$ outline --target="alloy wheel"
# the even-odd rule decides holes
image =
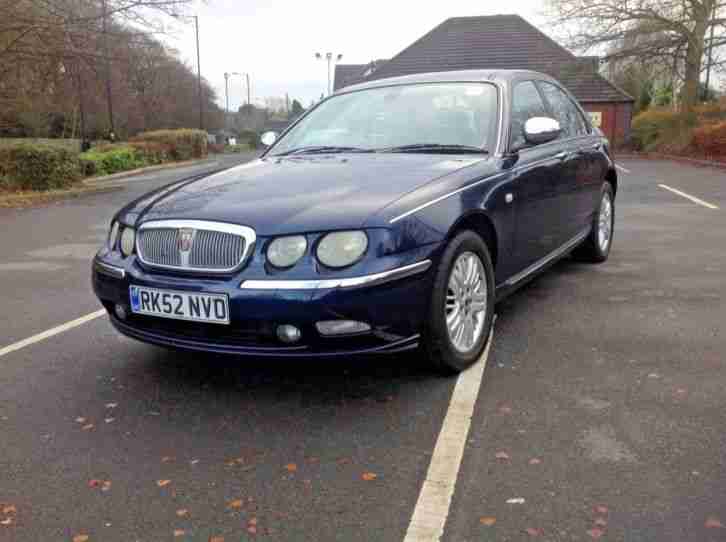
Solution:
[[[484,268],[480,258],[477,254],[467,251],[458,256],[452,268],[448,281],[445,308],[445,315],[448,334],[452,344],[456,350],[462,353],[468,353],[476,347],[483,333],[486,316],[487,302],[487,283]]]

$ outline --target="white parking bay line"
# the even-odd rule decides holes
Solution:
[[[443,534],[463,455],[474,409],[493,339],[493,327],[487,346],[478,362],[466,371],[459,375],[434,449],[433,455],[403,542],[438,542]]]
[[[621,171],[625,173],[631,173],[631,171],[620,165],[616,164],[615,167]]]
[[[695,203],[703,206],[710,209],[718,210],[719,207],[693,196],[664,184],[658,184],[658,186],[669,191],[687,199]]]
[[[0,348],[0,357],[4,356],[25,347],[42,341],[56,335],[72,329],[106,314],[106,310],[102,309],[97,311],[60,325],[7,346]]]

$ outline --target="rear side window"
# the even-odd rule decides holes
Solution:
[[[524,132],[524,126],[527,120],[534,117],[539,117],[548,116],[540,94],[535,84],[531,81],[525,81],[517,84],[514,89],[513,94],[511,121],[510,146],[512,148],[522,147],[525,143]]]
[[[579,110],[567,94],[555,85],[545,82],[539,82],[540,87],[551,108],[554,118],[559,121],[562,129],[562,138],[575,137],[587,134],[587,126]]]

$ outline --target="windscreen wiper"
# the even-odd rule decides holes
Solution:
[[[468,145],[452,144],[421,143],[419,144],[413,144],[377,149],[377,152],[431,152],[454,153],[490,154],[487,150],[482,148]]]
[[[328,153],[340,153],[344,152],[361,153],[366,153],[375,152],[371,149],[367,149],[349,146],[306,146],[302,147],[294,148],[290,150],[275,154],[272,156],[285,156],[299,154]]]

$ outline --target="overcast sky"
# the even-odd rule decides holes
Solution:
[[[250,72],[253,100],[268,96],[285,96],[300,99],[305,107],[327,89],[326,62],[314,58],[315,52],[343,54],[342,63],[364,64],[375,58],[390,58],[434,27],[449,17],[516,13],[536,24],[544,23],[541,0],[509,0],[505,2],[488,2],[480,0],[417,1],[405,0],[377,0],[349,1],[314,0],[310,1],[208,0],[191,8],[190,12],[199,15],[202,75],[217,89],[221,106],[224,100],[224,72]],[[193,24],[179,27],[167,40],[191,66],[197,66]],[[243,78],[230,78],[230,109],[236,109],[244,101]]]

